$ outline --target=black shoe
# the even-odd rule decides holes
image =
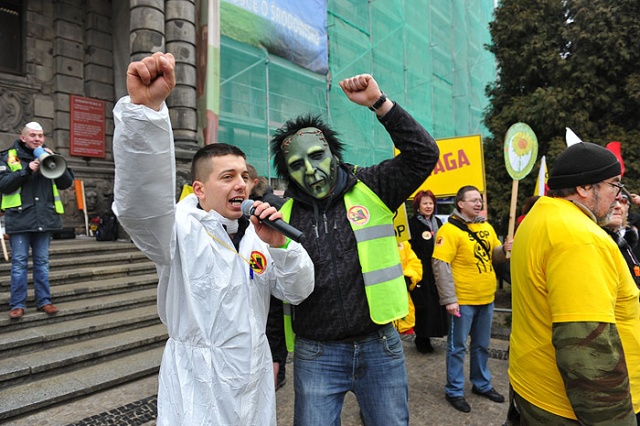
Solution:
[[[432,346],[429,338],[420,337],[416,336],[415,341],[416,349],[421,353],[432,353],[434,352],[434,348]]]
[[[499,403],[501,403],[505,401],[505,397],[497,392],[493,387],[488,391],[486,392],[482,392],[474,386],[472,388],[472,392],[477,395],[479,395],[487,398],[494,402]]]
[[[275,388],[276,392],[278,390],[286,384],[286,378],[282,378],[284,379],[278,379],[277,384]]]
[[[456,397],[452,397],[448,395],[445,394],[445,397],[448,402],[457,410],[462,412],[467,413],[471,411],[471,408],[463,396]]]
[[[287,376],[286,369],[284,362],[280,362],[280,369],[278,369],[278,374],[277,381],[279,386],[275,387],[277,388],[282,387],[287,380],[286,379]]]

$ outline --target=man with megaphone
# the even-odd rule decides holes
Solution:
[[[20,319],[26,311],[28,258],[30,246],[33,258],[33,276],[36,308],[51,316],[59,311],[51,302],[49,279],[49,248],[51,232],[62,229],[63,206],[58,191],[69,188],[74,180],[73,172],[67,167],[63,158],[44,146],[45,138],[42,127],[37,121],[25,124],[20,136],[10,149],[0,152],[0,192],[2,196],[1,208],[5,211],[5,225],[12,252],[10,311],[9,315],[10,319]]]

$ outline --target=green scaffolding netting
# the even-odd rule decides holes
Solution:
[[[493,18],[494,0],[376,0],[327,0],[327,25],[329,44],[329,75],[317,74],[259,49],[222,36],[221,44],[220,123],[218,140],[240,146],[247,154],[249,160],[263,176],[276,177],[271,165],[268,142],[273,131],[288,119],[304,113],[321,114],[340,134],[346,144],[345,161],[365,166],[379,162],[393,155],[392,144],[386,133],[369,110],[349,102],[338,85],[339,80],[361,73],[372,73],[389,97],[402,105],[438,139],[475,134],[487,135],[487,129],[481,124],[483,110],[487,104],[484,87],[496,78],[495,59],[483,46],[491,41],[487,25]]]

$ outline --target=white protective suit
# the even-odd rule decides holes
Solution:
[[[193,194],[175,205],[175,165],[173,135],[166,105],[158,112],[144,106],[132,104],[126,96],[114,108],[115,131],[113,148],[116,167],[113,209],[122,225],[138,247],[156,264],[159,277],[158,294],[158,312],[169,333],[160,369],[158,400],[158,425],[185,426],[208,425],[276,425],[274,384],[272,360],[265,332],[270,294],[294,304],[300,303],[313,291],[314,274],[312,261],[300,244],[292,241],[286,249],[271,248],[258,237],[252,224],[248,227],[236,253],[231,240],[214,213],[197,208],[197,199]],[[266,259],[264,271],[250,273],[249,258],[258,259]]]

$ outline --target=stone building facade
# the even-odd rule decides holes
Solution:
[[[64,157],[77,178],[84,182],[89,218],[109,209],[112,198],[114,170],[112,151],[113,120],[111,112],[117,99],[126,94],[126,70],[128,63],[158,51],[173,52],[177,62],[177,86],[167,102],[173,123],[180,176],[188,175],[188,162],[197,148],[196,81],[196,55],[195,0],[0,0],[0,39],[11,40],[11,49],[0,50],[0,150],[6,149],[17,139],[25,123],[38,120],[44,128],[47,146]],[[70,107],[73,96],[104,103],[104,157],[73,155],[71,147],[71,120]],[[64,227],[75,227],[77,235],[84,233],[84,214],[78,208],[74,188],[61,192],[65,208]]]

